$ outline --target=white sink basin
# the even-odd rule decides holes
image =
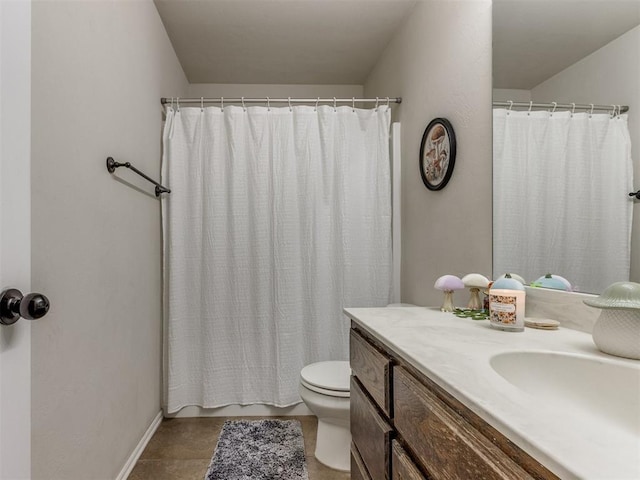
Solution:
[[[546,351],[521,351],[500,353],[491,357],[490,362],[492,368],[510,383],[531,396],[537,401],[562,410],[569,414],[585,414],[605,421],[607,425],[615,427],[640,437],[640,362],[610,360],[599,357]]]

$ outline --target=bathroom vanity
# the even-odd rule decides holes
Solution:
[[[490,329],[487,321],[463,319],[432,308],[389,308],[345,309],[352,322],[350,336],[351,386],[352,480],[406,480],[472,478],[495,479],[638,478],[640,469],[640,363],[608,356],[597,351],[589,334],[562,328],[556,331],[527,330],[522,333],[508,333]],[[556,400],[553,387],[545,389],[545,372],[530,384],[540,384],[539,390],[512,378],[513,368],[517,377],[527,378],[517,369],[536,371],[525,362],[537,362],[578,379],[584,359],[588,368],[596,371],[603,365],[605,377],[614,377],[621,368],[623,384],[631,382],[630,388],[612,397],[625,397],[615,408],[628,411],[621,418],[619,413],[599,415],[592,404],[583,405],[579,398],[569,399],[570,405],[563,405],[563,392],[559,389]],[[576,397],[584,393],[567,378],[568,391],[576,391]],[[565,367],[565,357],[579,366]],[[608,385],[590,386],[584,388],[604,388]],[[549,374],[550,382],[558,376]],[[544,363],[549,356],[551,365]]]

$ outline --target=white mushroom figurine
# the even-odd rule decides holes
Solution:
[[[482,309],[483,304],[480,298],[480,289],[485,289],[490,285],[490,280],[481,274],[471,273],[463,277],[462,281],[466,287],[470,289],[470,299],[467,308],[474,310]]]
[[[444,300],[440,311],[447,312],[454,312],[453,297],[453,292],[456,290],[465,289],[464,284],[461,279],[453,275],[445,275],[438,278],[435,283],[434,288],[444,292]]]

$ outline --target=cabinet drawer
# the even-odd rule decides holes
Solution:
[[[390,360],[376,349],[364,338],[354,330],[352,329],[350,335],[350,362],[353,373],[361,383],[381,409],[391,418],[391,400],[390,389],[391,385],[390,372]]]
[[[392,462],[391,466],[392,476],[392,480],[428,480],[422,474],[398,442],[394,440],[392,443]]]
[[[351,469],[350,476],[351,480],[371,480],[363,461],[355,445],[352,442],[351,449]]]
[[[424,467],[430,478],[437,479],[468,478],[497,479],[531,479],[530,475],[516,464],[503,452],[475,429],[402,368],[394,368],[394,382],[395,426],[407,446]]]
[[[391,428],[366,396],[356,379],[351,377],[351,408],[350,415],[352,439],[372,480],[384,480],[389,478]]]

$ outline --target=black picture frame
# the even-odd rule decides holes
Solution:
[[[456,141],[454,129],[450,122],[444,118],[435,118],[428,125],[423,133],[420,150],[420,159],[419,163],[420,171],[423,182],[428,189],[434,191],[441,190],[446,186],[450,179],[454,170],[456,154]]]

